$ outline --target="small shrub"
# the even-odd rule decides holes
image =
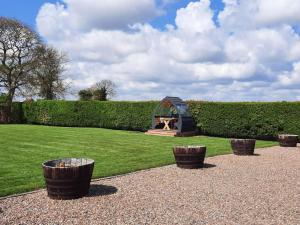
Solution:
[[[83,89],[85,90],[80,90],[78,93],[80,100],[83,101],[91,100],[93,96],[93,95],[92,91],[89,89]]]

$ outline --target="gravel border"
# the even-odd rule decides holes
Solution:
[[[300,225],[300,148],[282,148],[277,146],[272,148],[256,149],[256,156],[243,156],[227,155],[211,157],[206,159],[206,168],[195,170],[181,169],[173,165],[139,171],[130,174],[98,179],[92,182],[90,195],[81,199],[64,201],[58,200],[52,200],[48,198],[45,190],[39,190],[32,193],[8,198],[0,200],[0,225],[21,224],[67,224],[168,224],[172,225],[179,224],[198,224],[255,225],[264,224],[269,225],[273,224]]]
[[[108,180],[116,178],[130,175],[144,172],[152,170],[156,168],[158,167],[156,167],[154,168],[142,169],[140,170],[127,173],[110,176],[98,178],[92,179],[91,183],[104,180]],[[5,199],[18,197],[21,196],[28,195],[36,193],[43,191],[46,191],[46,188],[42,188],[40,189],[34,190],[32,191],[24,192],[16,194],[8,195],[9,196],[0,197],[0,201]],[[171,165],[163,165],[165,166],[160,166],[159,168],[167,167]],[[217,155],[215,156],[210,156],[209,158],[217,157],[221,155]],[[267,148],[269,147],[264,147]],[[223,154],[226,155],[228,154]]]
[[[144,169],[128,173],[127,173],[116,175],[105,177],[98,178],[92,179],[91,183],[98,182],[96,181],[109,180],[115,178],[126,176],[134,174],[148,171],[153,169],[155,168],[147,168],[149,169]],[[37,190],[32,191],[24,192],[16,194],[8,195],[9,196],[0,197],[0,201],[6,199],[18,197],[26,195],[28,195],[36,193],[43,191],[46,191],[46,188],[42,188]],[[166,166],[162,166],[160,167],[164,167]],[[170,165],[165,165],[168,166]]]

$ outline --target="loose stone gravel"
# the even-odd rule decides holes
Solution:
[[[23,224],[40,224],[51,225],[62,224],[66,225],[81,224],[132,224],[139,225],[143,224],[160,225],[168,224],[172,225],[179,224],[185,225],[192,224],[260,225],[264,224],[269,225],[300,225],[300,147],[290,148],[274,147],[256,150],[257,156],[242,156],[228,155],[206,158],[206,168],[196,170],[180,169],[174,165],[162,167],[110,179],[103,179],[92,183],[90,196],[75,200],[52,200],[48,198],[45,190],[35,193],[0,200],[0,225]]]

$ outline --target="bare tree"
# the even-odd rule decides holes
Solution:
[[[116,95],[116,87],[115,83],[110,80],[103,80],[99,82],[98,82],[90,88],[93,94],[93,99],[95,100],[106,101],[110,99]]]
[[[67,61],[66,56],[58,51],[52,47],[42,45],[36,48],[37,65],[34,70],[34,74],[36,78],[33,83],[33,87],[37,87],[38,95],[43,98],[48,100],[57,99],[64,96],[67,89],[67,84],[65,84],[62,75],[65,69],[64,67]]]
[[[12,107],[12,102],[16,92],[20,90],[33,80],[33,74],[32,72],[36,65],[36,58],[34,55],[36,47],[40,45],[40,40],[38,35],[32,30],[27,26],[17,20],[8,18],[0,17],[0,87],[4,88],[7,92],[6,104],[7,122],[10,122]]]

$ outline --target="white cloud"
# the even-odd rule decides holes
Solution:
[[[73,37],[69,37],[71,41],[64,42],[64,41],[57,43],[63,46],[60,46],[65,49],[69,52],[71,52],[72,56],[75,60],[86,61],[92,61],[105,63],[116,63],[121,61],[129,55],[136,53],[143,52],[147,50],[147,41],[141,33],[130,34],[120,31],[114,31],[92,30],[91,32],[83,33]]]
[[[259,11],[257,17],[258,22],[265,24],[272,24],[283,23],[296,24],[300,22],[300,1],[290,0],[264,0],[258,2],[258,7]]]
[[[202,0],[198,2],[190,2],[186,8],[178,9],[177,14],[175,21],[178,28],[180,30],[184,32],[193,33],[202,33],[206,32],[207,33],[215,29],[215,25],[213,21],[212,20],[213,16],[213,12],[210,8],[210,0]]]
[[[63,0],[65,4],[57,3],[55,4],[47,3],[42,6],[37,16],[37,26],[40,33],[48,38],[57,35],[57,32],[61,32],[65,33],[65,30],[76,32],[85,31],[89,31],[93,29],[102,29],[106,30],[119,29],[127,29],[129,25],[139,22],[145,22],[163,13],[163,11],[157,7],[155,0],[103,0],[99,1],[95,0]]]
[[[229,79],[238,80],[248,78],[254,75],[256,71],[256,65],[255,65],[251,63],[224,63],[220,64],[210,63],[202,63],[198,64],[194,64],[186,66],[191,69],[191,71],[195,74],[199,81],[200,80],[208,80],[225,79]]]
[[[170,4],[174,1],[165,1],[139,0],[107,0],[103,1],[89,0],[65,0],[64,4],[44,4],[37,17],[37,27],[42,36],[51,44],[68,53],[70,60],[67,79],[71,80],[75,89],[85,88],[102,79],[111,79],[118,84],[119,99],[159,99],[167,95],[177,95],[187,99],[228,100],[297,100],[300,95],[300,64],[300,38],[293,28],[296,23],[300,21],[296,12],[300,11],[298,1],[260,0],[224,0],[225,8],[218,16],[220,26],[215,25],[209,0],[201,0],[189,3],[186,7],[178,9],[174,25],[168,25],[166,30],[162,31],[150,26],[149,21],[160,14],[165,4]]]
[[[85,28],[114,29],[127,27],[129,24],[133,24],[137,22],[143,22],[156,16],[162,12],[157,8],[154,0],[100,0],[102,1],[88,0],[81,1],[75,0],[65,0],[68,7],[67,9],[73,17],[75,23],[79,26]]]
[[[58,39],[63,39],[69,36],[70,34],[70,30],[68,22],[70,17],[68,12],[65,10],[63,5],[59,4],[55,4],[45,3],[40,9],[36,19],[37,27],[40,34],[49,40]]]
[[[266,26],[275,26],[285,24],[298,25],[300,21],[300,1],[290,0],[253,0],[249,1],[245,0],[222,0],[225,4],[225,9],[221,12],[219,17],[221,25],[227,29],[235,30],[247,30],[255,28],[260,28]]]
[[[290,71],[285,71],[281,74],[280,74],[278,78],[280,83],[285,86],[292,86],[297,85],[298,88],[300,84],[300,62],[297,62],[293,64],[293,69]]]

